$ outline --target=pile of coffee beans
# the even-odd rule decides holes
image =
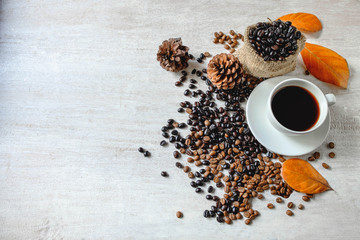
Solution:
[[[248,37],[251,45],[262,58],[266,61],[282,61],[290,55],[295,53],[298,47],[297,45],[297,41],[301,36],[301,32],[294,27],[290,21],[284,22],[280,20],[277,20],[272,22],[261,22],[257,23],[255,28],[250,29]]]
[[[252,209],[252,198],[263,199],[262,192],[269,190],[271,194],[287,199],[293,191],[281,178],[281,164],[285,159],[281,156],[269,151],[257,141],[251,132],[246,122],[246,118],[242,103],[247,99],[254,88],[263,80],[248,75],[244,75],[241,86],[227,91],[216,88],[206,76],[206,69],[199,70],[195,69],[190,72],[208,85],[207,91],[188,89],[183,94],[188,97],[194,98],[194,102],[186,101],[180,102],[180,113],[185,112],[189,115],[186,124],[189,128],[188,134],[184,136],[175,128],[180,128],[180,123],[171,118],[161,129],[163,137],[168,138],[170,143],[173,143],[176,149],[173,154],[174,158],[178,159],[175,164],[177,168],[183,169],[191,180],[190,185],[196,193],[208,192],[203,196],[214,204],[208,209],[204,211],[203,216],[207,218],[215,218],[219,222],[231,223],[235,220],[246,218],[244,223],[249,224],[260,214],[257,210]],[[198,169],[193,171],[179,161],[183,155],[187,155],[187,163],[195,165]],[[221,189],[222,194],[214,195],[215,189],[211,184]],[[189,76],[184,71],[181,76]],[[194,79],[193,83],[195,86],[198,81]],[[271,161],[278,158],[279,162]],[[218,107],[218,103],[225,105]]]
[[[238,39],[241,39],[243,42],[244,38],[243,35],[239,33],[237,33],[233,30],[229,30],[229,35],[227,35],[220,31],[221,32],[215,32],[213,42],[216,44],[221,43],[219,44],[224,44],[224,48],[230,52],[231,53],[233,53],[238,45]]]

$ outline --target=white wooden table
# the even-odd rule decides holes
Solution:
[[[359,212],[360,132],[359,117],[360,87],[359,76],[360,2],[355,0],[343,1],[211,1],[110,1],[2,0],[0,16],[0,239],[269,239],[359,239]],[[330,160],[325,156],[313,164],[336,191],[318,195],[291,219],[285,215],[286,206],[276,205],[276,210],[266,210],[267,202],[274,202],[274,196],[265,195],[265,200],[255,200],[252,205],[262,213],[251,226],[246,226],[243,221],[225,225],[202,217],[202,212],[212,205],[201,195],[195,194],[186,175],[174,167],[173,146],[162,148],[158,145],[161,139],[160,129],[169,117],[183,122],[187,116],[176,112],[179,102],[186,99],[183,95],[184,87],[178,88],[173,85],[180,75],[164,71],[156,60],[157,47],[164,39],[180,36],[195,56],[205,51],[215,54],[225,51],[222,46],[212,43],[213,32],[235,30],[242,33],[246,26],[270,18],[274,19],[285,14],[299,11],[315,13],[321,20],[325,29],[319,34],[308,35],[308,41],[329,47],[347,59],[351,70],[349,88],[345,90],[323,83],[310,76],[305,76],[300,58],[297,70],[289,74],[311,80],[325,92],[333,92],[338,100],[331,112],[331,130],[327,140],[336,142],[336,159]],[[145,158],[136,151],[140,145],[152,152],[151,158]],[[295,193],[289,198],[297,204],[302,202],[301,194]],[[184,214],[184,219],[176,219],[175,214],[180,209]],[[171,176],[166,180],[159,175],[163,169]],[[325,160],[332,168],[328,171],[320,166]],[[324,145],[318,150],[325,155],[329,152]]]

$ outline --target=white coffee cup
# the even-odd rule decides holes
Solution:
[[[323,125],[328,115],[329,110],[329,106],[335,104],[336,100],[335,96],[332,94],[328,94],[324,95],[324,93],[314,84],[306,80],[297,78],[292,78],[283,81],[276,85],[272,90],[268,99],[267,106],[267,116],[272,125],[279,131],[285,134],[290,135],[300,135],[308,133],[314,131]],[[314,125],[310,128],[306,130],[302,131],[296,131],[288,128],[281,124],[276,118],[272,110],[272,102],[275,95],[282,89],[291,86],[295,86],[303,88],[310,92],[317,101],[319,106],[319,115]]]

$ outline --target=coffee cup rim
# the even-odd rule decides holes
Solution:
[[[318,121],[309,129],[305,131],[296,131],[288,128],[281,124],[276,118],[272,110],[271,104],[274,96],[275,96],[276,92],[280,90],[283,87],[290,86],[292,85],[285,85],[289,82],[294,82],[293,86],[297,86],[302,87],[311,92],[314,96],[318,102],[319,106],[322,102],[327,102],[327,101],[324,94],[318,86],[317,86],[313,83],[307,80],[299,78],[290,78],[282,81],[276,85],[275,86],[272,90],[269,97],[268,106],[268,111],[273,119],[277,123],[278,127],[282,128],[283,131],[292,134],[300,135],[301,134],[306,134],[311,132],[319,128],[325,121],[327,117],[329,109],[327,104],[324,104],[325,109],[321,110],[320,113]],[[299,86],[296,82],[302,82],[311,86],[320,94],[316,94],[308,88],[303,86]],[[325,115],[325,116],[320,119],[321,115]],[[321,98],[323,99],[319,99],[319,97]]]

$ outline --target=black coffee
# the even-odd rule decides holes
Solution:
[[[271,105],[272,111],[277,121],[287,128],[296,131],[304,131],[308,130],[315,125],[319,117],[319,105],[315,97],[307,90],[301,87],[295,86],[289,86],[281,89],[277,92],[273,98]]]

